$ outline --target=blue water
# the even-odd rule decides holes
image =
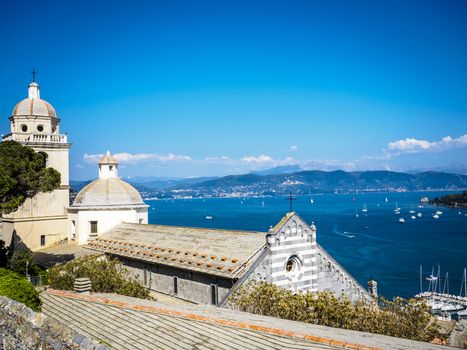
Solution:
[[[441,288],[444,284],[444,273],[449,270],[449,285],[451,294],[459,294],[463,270],[467,263],[467,222],[466,209],[459,215],[457,209],[430,206],[426,206],[422,209],[417,208],[421,196],[432,198],[448,193],[446,192],[415,193],[392,193],[300,196],[293,202],[293,210],[309,223],[314,222],[317,227],[317,241],[364,286],[371,276],[378,281],[379,293],[390,298],[394,296],[410,297],[420,291],[419,266],[423,265],[424,277],[431,273],[432,267],[440,264],[442,277]],[[289,202],[283,197],[265,198],[220,198],[202,199],[148,200],[149,207],[149,223],[169,225],[260,231],[265,232],[279,221],[289,208]],[[415,220],[410,219],[409,212],[412,208],[424,216]],[[439,219],[433,219],[432,214],[438,209],[443,212]],[[401,210],[401,216],[394,215],[396,200]],[[368,209],[366,215],[361,210],[365,201]],[[398,223],[399,216],[404,217],[405,224]],[[355,217],[355,208],[359,209],[359,218]],[[212,220],[205,220],[206,215],[213,216]],[[424,280],[424,288],[428,287]],[[315,203],[310,203],[311,197]]]

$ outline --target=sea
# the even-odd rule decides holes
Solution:
[[[459,295],[464,268],[467,263],[467,209],[461,210],[428,205],[418,208],[422,197],[432,198],[454,192],[392,192],[390,193],[328,194],[305,196],[298,196],[292,201],[293,209],[309,224],[314,223],[317,228],[317,241],[349,272],[364,286],[371,277],[378,282],[378,293],[388,298],[398,296],[409,298],[420,292],[420,264],[422,267],[422,289],[426,290],[428,286],[426,279],[431,273],[437,274],[439,265],[441,279],[439,283],[440,290]],[[290,201],[284,197],[259,197],[153,200],[145,201],[149,206],[149,224],[156,224],[256,231],[265,232],[277,223],[289,211]],[[423,215],[411,220],[411,210]],[[437,209],[443,212],[438,219],[432,218]],[[400,215],[393,213],[397,205],[400,209]],[[399,223],[399,217],[405,218],[405,223]],[[361,211],[366,204],[367,212]],[[444,280],[448,271],[448,281]]]

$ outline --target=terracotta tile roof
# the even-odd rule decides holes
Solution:
[[[88,243],[87,248],[124,257],[179,267],[185,269],[232,278],[239,278],[251,264],[254,257],[265,248],[265,233],[257,232],[167,226],[123,223],[111,231]]]

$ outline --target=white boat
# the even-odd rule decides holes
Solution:
[[[409,211],[410,214],[414,214],[415,213],[415,209],[414,211],[413,209]]]
[[[213,217],[209,215],[204,218],[207,220],[212,220],[213,218]]]
[[[263,200],[262,203],[262,207],[266,206],[265,205]]]
[[[440,215],[444,213],[442,212],[438,210],[437,210],[435,214],[438,215]]]
[[[436,214],[434,215],[433,216],[434,219],[438,219],[439,217],[440,216]]]
[[[416,219],[416,217],[417,216],[413,215],[411,217],[412,220]]]
[[[400,207],[398,207],[398,203],[396,201],[396,206],[394,212],[396,214],[400,214]]]
[[[356,208],[355,209],[355,217],[357,217],[358,219],[359,215]]]
[[[362,209],[362,212],[367,212],[367,210],[368,212],[367,207],[365,202]]]
[[[388,202],[388,198],[386,196],[385,200],[386,204]]]
[[[441,308],[442,311],[454,311],[463,310],[463,306],[458,304],[450,303],[445,303]]]
[[[399,223],[405,223],[405,222],[404,218],[399,218]]]
[[[458,215],[461,215],[462,214],[460,210],[458,211]]]
[[[417,207],[419,208],[423,208],[423,205],[418,205]]]
[[[426,197],[422,197],[420,200],[421,203],[428,203],[429,201],[428,197],[424,196]]]
[[[420,217],[418,218],[422,217],[422,213],[417,213],[417,217]]]

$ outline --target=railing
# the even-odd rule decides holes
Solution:
[[[46,134],[24,133],[10,133],[3,136],[3,141],[14,141],[23,142],[44,143],[67,143],[67,134]]]

